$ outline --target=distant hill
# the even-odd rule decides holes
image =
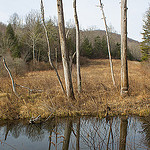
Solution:
[[[141,58],[140,42],[136,41],[132,39],[128,38],[128,46],[130,50],[130,52],[134,57],[135,58],[138,60],[142,59]],[[86,36],[90,41],[92,43],[94,43],[94,38],[98,36],[102,38],[102,37],[106,35],[104,30],[93,30],[89,31],[90,30],[86,31],[81,31],[81,43],[82,41]],[[116,43],[119,42],[117,43],[121,43],[121,38],[120,34],[112,33],[108,34],[110,35],[111,42],[112,41]]]
[[[95,37],[99,36],[99,37],[103,38],[101,37],[105,36],[105,31],[103,30],[84,30],[86,31],[81,31],[81,42],[83,42],[83,38],[84,40],[86,36],[90,41],[93,45]],[[130,52],[134,57],[135,59],[139,60],[141,59],[141,55],[140,44],[139,42],[132,39],[128,38],[128,45]],[[112,43],[121,43],[121,39],[119,34],[114,33],[110,33],[110,38]],[[0,35],[5,33],[6,29],[6,25],[1,22],[0,23]]]

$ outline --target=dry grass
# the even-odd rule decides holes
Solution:
[[[0,107],[1,105],[0,114],[0,118],[7,119],[29,118],[33,116],[38,116],[39,114],[44,118],[48,116],[52,111],[55,116],[62,116],[91,115],[96,115],[100,117],[105,116],[107,106],[109,106],[111,110],[109,112],[110,115],[128,115],[130,114],[135,115],[146,116],[150,114],[150,74],[146,67],[139,62],[133,61],[129,61],[129,86],[130,84],[129,92],[129,96],[124,98],[120,97],[120,60],[113,60],[114,65],[114,69],[117,86],[117,88],[113,87],[110,73],[109,60],[90,60],[89,64],[81,68],[82,78],[82,94],[78,95],[76,88],[76,73],[74,65],[72,76],[73,78],[74,90],[76,98],[76,102],[73,102],[67,99],[66,98],[61,90],[54,71],[43,71],[31,72],[22,77],[16,77],[14,81],[18,84],[23,85],[32,89],[41,89],[44,91],[41,93],[32,93],[29,95],[28,91],[17,86],[17,92],[22,96],[19,100],[13,95],[9,78],[0,78]],[[63,72],[60,68],[59,73],[63,79]]]

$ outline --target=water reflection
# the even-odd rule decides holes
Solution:
[[[121,118],[120,127],[120,140],[119,144],[120,142],[119,146],[119,150],[125,150],[126,148],[126,142],[127,132],[128,122],[127,117],[123,117]]]
[[[23,149],[32,150],[34,149],[39,150],[43,149],[46,150],[60,150],[58,149],[67,150],[78,150],[83,149],[88,150],[116,150],[135,149],[141,150],[145,149],[145,150],[150,148],[150,117],[145,118],[133,117],[116,117],[104,119],[92,118],[83,117],[85,118],[67,118],[63,119],[57,118],[43,124],[39,124],[29,125],[26,121],[18,122],[17,121],[11,122],[0,122],[0,139],[1,143],[0,145],[0,149],[11,150],[16,149],[18,150]]]
[[[143,122],[142,125],[143,131],[140,133],[145,133],[145,139],[146,143],[150,148],[150,117],[145,117],[147,118],[142,118],[141,121]]]

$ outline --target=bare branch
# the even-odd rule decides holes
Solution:
[[[0,140],[1,145],[2,144],[5,144],[10,147],[11,147],[11,149],[17,150],[17,149],[9,144],[6,143]]]
[[[70,30],[68,29],[66,33],[66,40],[69,36],[69,34]]]
[[[12,76],[10,71],[7,65],[4,57],[3,58],[3,62],[4,66],[8,73],[10,77],[12,84],[12,88],[15,95],[19,98],[19,96],[16,91],[15,84],[15,83]]]
[[[15,85],[28,90],[30,92],[28,93],[33,92],[43,92],[43,90],[35,89],[31,89],[28,87],[26,87],[22,85],[15,84]]]
[[[45,122],[49,120],[48,119],[52,116],[53,113],[51,113],[47,119],[46,118]]]
[[[76,54],[76,52],[74,52],[74,54],[72,56],[72,60],[73,60]]]
[[[104,5],[102,4],[101,0],[99,0],[100,2],[100,8],[101,8],[104,21],[106,32],[107,43],[108,47],[108,51],[110,63],[111,71],[112,79],[114,87],[116,87],[116,85],[114,75],[113,66],[112,62],[111,53],[110,41],[109,37],[108,28],[106,21],[106,19],[103,8]]]
[[[41,119],[41,115],[39,115],[39,116],[35,118],[31,118],[29,122],[30,124],[34,124],[35,122],[40,120]]]

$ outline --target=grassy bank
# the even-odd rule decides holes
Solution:
[[[129,71],[129,96],[124,98],[120,97],[120,60],[113,60],[114,66],[114,70],[117,88],[113,88],[111,77],[109,64],[109,60],[90,60],[88,64],[81,67],[82,81],[82,94],[78,96],[76,89],[76,69],[74,65],[72,74],[75,94],[76,98],[76,102],[72,102],[67,99],[66,98],[61,90],[57,79],[53,70],[48,71],[44,71],[32,72],[26,74],[22,77],[14,77],[15,82],[20,85],[28,87],[31,89],[40,89],[44,92],[36,93],[38,92],[29,93],[27,89],[24,89],[20,87],[17,87],[17,91],[21,97],[19,100],[13,93],[10,80],[9,78],[0,78],[0,118],[5,119],[9,119],[28,118],[40,115],[44,118],[48,117],[52,113],[57,116],[62,116],[91,115],[96,115],[102,117],[106,115],[106,109],[108,105],[110,107],[109,114],[112,115],[130,115],[128,114],[143,116],[148,116],[150,113],[150,73],[148,69],[146,69],[142,63],[134,61],[129,61],[128,65]],[[61,64],[59,67],[59,73],[63,79],[63,72]]]

